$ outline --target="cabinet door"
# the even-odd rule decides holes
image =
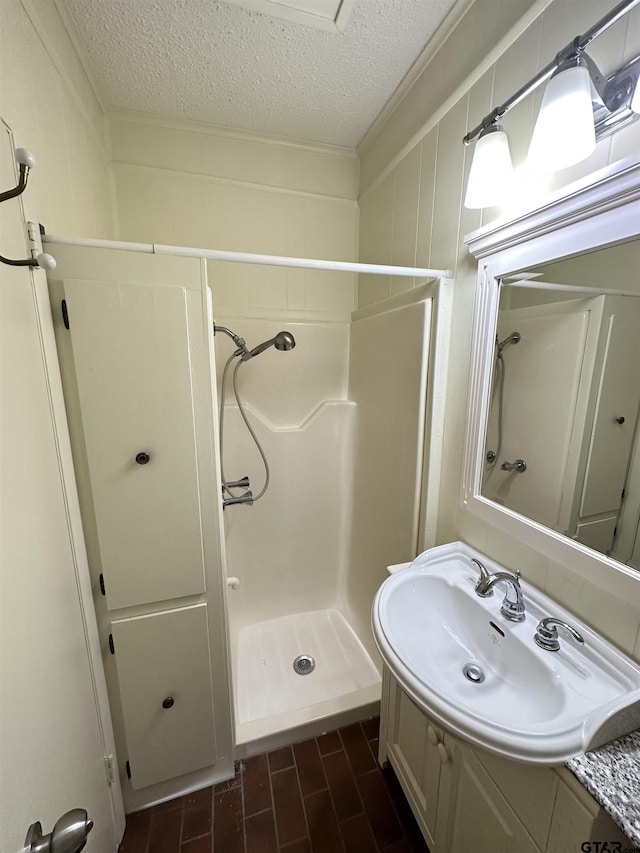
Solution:
[[[112,625],[116,663],[127,744],[132,786],[137,789],[214,764],[216,760],[212,691],[206,604],[199,605],[114,621]]]
[[[441,767],[441,759],[438,753],[438,745],[443,739],[443,734],[422,712],[392,679],[387,749],[404,791],[412,807],[413,812],[430,847],[436,850],[436,816],[439,804],[439,794]]]
[[[178,287],[67,279],[64,283],[87,462],[108,608],[113,609],[201,593],[205,587],[189,332],[189,315],[186,289]]]
[[[609,299],[606,304],[612,308],[604,333],[606,341],[604,364],[599,384],[592,433],[590,439],[580,514],[583,517],[619,510],[629,464],[630,454],[635,435],[635,425],[640,393],[637,374],[640,361],[640,307],[635,299]]]
[[[540,853],[538,848],[471,749],[447,734],[445,742],[450,758],[443,766],[446,773],[451,775],[451,793],[444,850],[448,853],[467,853],[472,850],[496,853]]]

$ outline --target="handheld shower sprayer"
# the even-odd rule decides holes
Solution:
[[[246,361],[260,354],[272,346],[281,351],[288,351],[294,348],[296,344],[294,336],[288,331],[284,330],[280,332],[272,338],[256,346],[252,349],[248,350],[244,339],[227,328],[223,326],[214,325],[214,333],[218,332],[222,332],[228,335],[239,349],[234,355],[240,356],[242,361]]]
[[[522,337],[520,332],[515,331],[500,342],[496,334],[495,347],[495,369],[493,381],[492,403],[497,386],[498,392],[497,439],[497,446],[495,450],[491,449],[486,451],[485,456],[485,462],[488,469],[494,468],[502,447],[503,415],[505,371],[505,362],[503,356],[503,350],[507,345],[519,343]]]
[[[500,357],[505,346],[511,343],[515,344],[521,341],[521,334],[516,331],[511,334],[499,343],[496,337],[496,343],[497,355]]]
[[[213,324],[214,333],[223,332],[231,338],[237,348],[227,360],[222,375],[220,399],[219,436],[220,457],[223,493],[223,507],[239,504],[251,505],[264,495],[269,484],[270,476],[268,461],[257,437],[248,419],[238,391],[236,379],[241,364],[260,354],[272,346],[281,351],[288,351],[294,348],[296,343],[293,335],[287,331],[281,331],[272,338],[261,343],[249,350],[244,339],[226,327]],[[233,371],[232,383],[238,409],[252,438],[262,458],[265,470],[265,485],[255,497],[249,487],[249,477],[230,483],[225,479],[223,460],[224,438],[224,405],[226,378],[231,362],[237,358],[239,358]],[[237,495],[231,490],[235,488],[245,489],[243,494]]]
[[[293,335],[287,331],[281,331],[274,337],[258,345],[252,349],[247,357],[242,356],[243,360],[247,360],[247,358],[257,356],[273,345],[278,351],[288,351],[294,348],[296,344]]]

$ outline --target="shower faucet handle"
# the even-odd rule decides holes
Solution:
[[[527,467],[527,463],[522,459],[517,459],[513,462],[506,461],[501,464],[501,470],[506,471],[514,471],[517,473],[522,473],[526,471]]]
[[[238,497],[225,499],[223,501],[223,511],[226,507],[240,504],[253,505],[254,501],[253,493],[249,490],[243,495]]]
[[[248,476],[244,476],[244,477],[238,480],[234,481],[230,481],[226,482],[226,488],[244,488],[248,489],[250,486],[250,480]],[[224,485],[223,487],[222,487],[224,492]]]

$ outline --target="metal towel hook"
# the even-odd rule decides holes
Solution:
[[[23,148],[17,148],[15,151],[15,157],[19,167],[19,177],[18,184],[13,189],[0,193],[0,203],[12,198],[19,196],[26,188],[30,170],[35,167],[36,162],[34,157],[30,152]]]
[[[15,150],[16,160],[19,166],[19,179],[17,184],[14,188],[0,193],[0,203],[22,194],[26,188],[30,170],[35,167],[35,159],[31,153],[22,147]],[[56,261],[49,253],[34,254],[37,250],[35,241],[30,233],[30,245],[33,253],[32,257],[24,259],[11,259],[0,255],[0,262],[13,266],[23,266],[53,270],[56,266]]]

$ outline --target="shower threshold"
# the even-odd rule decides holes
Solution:
[[[236,758],[277,747],[378,713],[381,690],[380,673],[351,627],[339,611],[328,609],[294,614],[246,626],[239,632],[234,658],[234,677],[236,700]],[[293,665],[302,656],[312,658],[315,665],[312,669]]]

